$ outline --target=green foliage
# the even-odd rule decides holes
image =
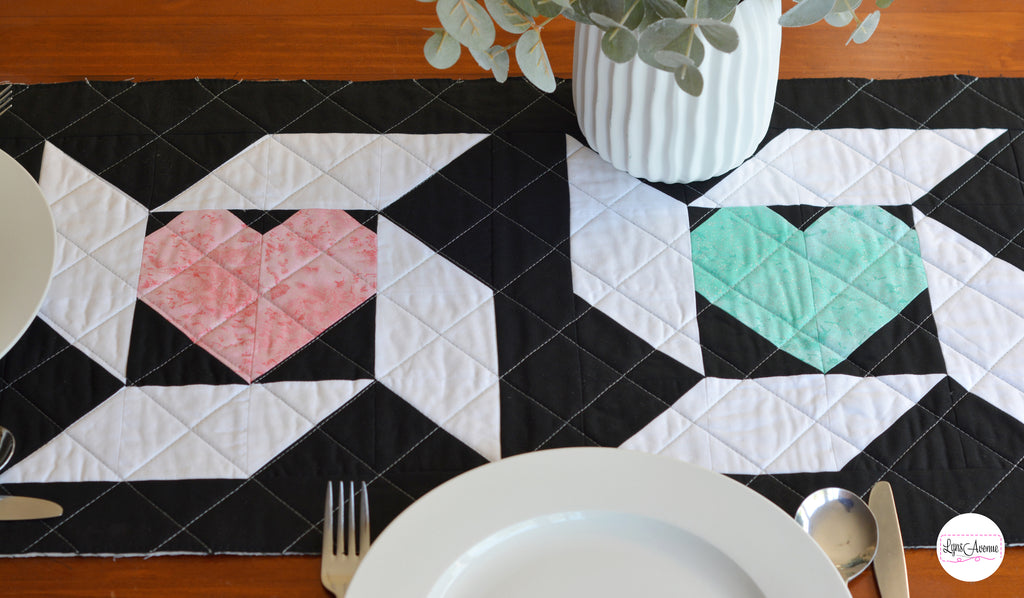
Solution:
[[[603,30],[601,50],[611,60],[622,63],[637,58],[654,67],[674,74],[676,83],[685,92],[697,96],[703,90],[703,76],[700,70],[708,44],[717,52],[733,52],[741,42],[736,30],[730,24],[740,0],[483,0],[483,5],[477,0],[436,0],[437,15],[442,27],[427,29],[431,34],[424,46],[424,55],[431,65],[440,69],[448,68],[458,60],[462,46],[466,46],[481,68],[491,71],[499,82],[508,77],[511,49],[515,49],[516,60],[527,79],[545,92],[555,89],[554,75],[541,38],[542,30],[551,19],[562,16],[583,24],[594,25]],[[795,3],[779,19],[783,27],[807,26],[822,21],[839,28],[854,26],[847,43],[865,43],[879,24],[880,10],[875,10],[863,18],[858,15],[863,0],[782,0]],[[507,46],[495,45],[496,27],[516,37]],[[877,9],[886,9],[894,0],[874,0]]]

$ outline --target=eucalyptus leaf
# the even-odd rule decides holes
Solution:
[[[798,4],[791,8],[782,15],[779,20],[780,25],[787,27],[798,27],[810,25],[823,19],[832,11],[836,4],[836,0],[801,0]]]
[[[521,35],[516,46],[516,58],[520,68],[527,79],[533,84],[543,91],[550,92],[555,89],[555,79],[548,58],[539,33],[536,29],[530,29]]]
[[[530,17],[536,17],[540,14],[537,8],[535,0],[511,0],[514,5]]]
[[[580,0],[575,0],[570,3],[570,7],[563,10],[562,14],[574,22],[586,24],[593,24],[584,9],[583,2]]]
[[[737,30],[730,25],[718,22],[718,23],[702,25],[700,29],[708,43],[719,51],[727,53],[731,53],[738,47],[739,41]]]
[[[488,53],[492,60],[491,69],[496,81],[500,83],[506,81],[509,73],[510,59],[506,48],[497,45],[491,47]]]
[[[681,18],[687,16],[683,6],[672,0],[645,0],[646,6],[660,17],[667,18]]]
[[[851,41],[858,44],[862,44],[869,40],[877,27],[881,15],[880,11],[876,10],[867,16],[854,31],[847,43]]]
[[[687,66],[682,66],[675,73],[675,79],[678,86],[685,92],[694,96],[699,96],[703,89],[703,78],[699,70],[695,67]]]
[[[893,2],[893,0],[876,0],[876,6],[880,9],[884,9],[889,7]]]
[[[470,53],[480,67],[486,71],[490,71],[493,66],[493,61],[489,52],[490,51],[482,51],[470,49]]]
[[[603,30],[607,30],[620,27],[620,23],[612,18],[602,14],[594,12],[589,14],[589,17],[593,24],[597,26]]]
[[[496,33],[494,24],[488,12],[474,0],[438,0],[437,7],[437,13],[441,23],[451,36],[467,47],[480,50],[490,47],[494,42]]]
[[[563,10],[563,6],[558,2],[554,0],[535,0],[537,9],[541,16],[552,18],[559,16]]]
[[[722,20],[737,7],[739,0],[692,0],[688,2],[687,15],[692,18],[706,18],[718,20]]]
[[[644,17],[636,29],[635,34],[639,36],[645,29],[655,22],[662,18],[653,10],[648,8],[645,10]]]
[[[678,52],[685,53],[682,44],[684,34],[692,29],[674,19],[662,19],[645,28],[639,38],[638,55],[641,60],[654,67],[669,71],[675,70],[657,61],[655,56],[659,50],[670,49]]]
[[[554,3],[559,5],[560,7],[565,8],[571,8],[572,3],[571,0],[550,0]]]
[[[636,29],[643,19],[645,13],[643,0],[589,0],[583,4],[587,7],[588,16],[597,13],[607,17],[619,25],[631,30]]]
[[[662,50],[655,53],[655,59],[660,63],[670,68],[674,71],[686,66],[693,67],[697,66],[692,59],[684,54],[678,52],[667,50]]]
[[[636,55],[638,47],[638,41],[635,35],[630,31],[622,27],[610,29],[603,35],[601,45],[603,53],[611,60],[618,63],[624,63],[633,59]]]
[[[842,11],[852,12],[856,11],[860,6],[861,0],[836,0],[836,6],[833,6],[833,12],[844,12]]]
[[[526,14],[509,0],[484,0],[486,8],[495,22],[503,29],[508,32],[518,34],[523,32],[530,28],[534,23],[532,18]]]
[[[462,45],[444,30],[440,28],[430,30],[434,32],[426,41],[424,47],[424,55],[429,64],[435,68],[443,70],[449,68],[457,62],[461,54]]]
[[[854,19],[854,13],[849,11],[834,11],[825,17],[825,21],[830,25],[836,27],[845,27]]]

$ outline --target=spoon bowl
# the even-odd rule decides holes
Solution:
[[[2,470],[8,463],[14,454],[15,442],[13,434],[7,429],[0,426],[0,470]]]
[[[814,492],[805,498],[794,517],[796,521],[824,551],[847,583],[867,568],[873,560],[877,551],[878,537],[877,523],[867,504],[856,494],[840,488],[826,488]]]

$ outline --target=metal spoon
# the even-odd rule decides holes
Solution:
[[[0,426],[0,471],[8,464],[14,453],[15,445],[15,440],[13,434],[7,429]]]
[[[810,494],[801,504],[795,516],[796,521],[819,545],[834,564],[842,577],[847,583],[867,568],[874,558],[877,550],[878,538],[877,523],[867,504],[856,494],[840,488],[825,488]]]

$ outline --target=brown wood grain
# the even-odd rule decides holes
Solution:
[[[192,598],[207,597],[230,598],[303,598],[329,596],[319,583],[319,557],[180,556],[144,558],[41,558],[0,560],[0,596],[32,598],[130,598]],[[1002,566],[991,578],[975,583],[960,582],[947,575],[941,568],[933,550],[909,550],[907,554],[911,596],[938,598],[970,596],[1003,597],[1020,596],[1024,583],[1024,548],[1010,548]],[[872,570],[868,570],[849,584],[853,598],[877,598],[879,594]],[[799,571],[780,571],[779,575],[798,575]]]
[[[5,42],[0,57],[0,79],[28,83],[82,79],[163,79],[205,77],[260,79],[372,79],[441,77],[474,78],[485,76],[466,52],[455,66],[442,72],[431,69],[420,52],[428,34],[422,28],[436,25],[432,4],[407,0],[350,1],[342,0],[293,0],[286,2],[263,0],[186,0],[134,2],[126,0],[38,0],[30,2],[4,2],[0,9],[0,38]],[[894,78],[955,73],[983,76],[1024,76],[1024,14],[1018,0],[967,2],[960,0],[899,0],[885,10],[878,30],[869,44],[844,46],[848,32],[822,25],[785,31],[780,75],[784,78],[839,76]],[[571,77],[572,23],[560,18],[546,27],[543,38],[558,76]]]
[[[212,77],[256,79],[344,79],[361,80],[434,77],[475,78],[485,76],[467,54],[448,71],[433,71],[421,56],[425,27],[436,26],[432,4],[406,0],[275,0],[49,0],[7,1],[0,3],[0,80],[28,83],[89,79],[142,80]],[[824,26],[785,31],[780,76],[784,78],[848,76],[874,78],[900,78],[957,73],[981,76],[1024,76],[1024,7],[1019,0],[898,0],[884,12],[877,34],[867,45],[844,47],[846,33]],[[317,557],[217,557],[0,559],[0,596],[37,597],[304,597],[328,595],[319,584]],[[1010,548],[1001,569],[989,579],[972,585],[956,581],[944,573],[932,550],[907,551],[912,595],[933,598],[973,595],[1000,598],[1024,594],[1024,548]],[[558,76],[571,77],[572,24],[559,19],[545,29],[543,38]],[[878,593],[870,570],[850,584],[855,598],[876,597]]]

